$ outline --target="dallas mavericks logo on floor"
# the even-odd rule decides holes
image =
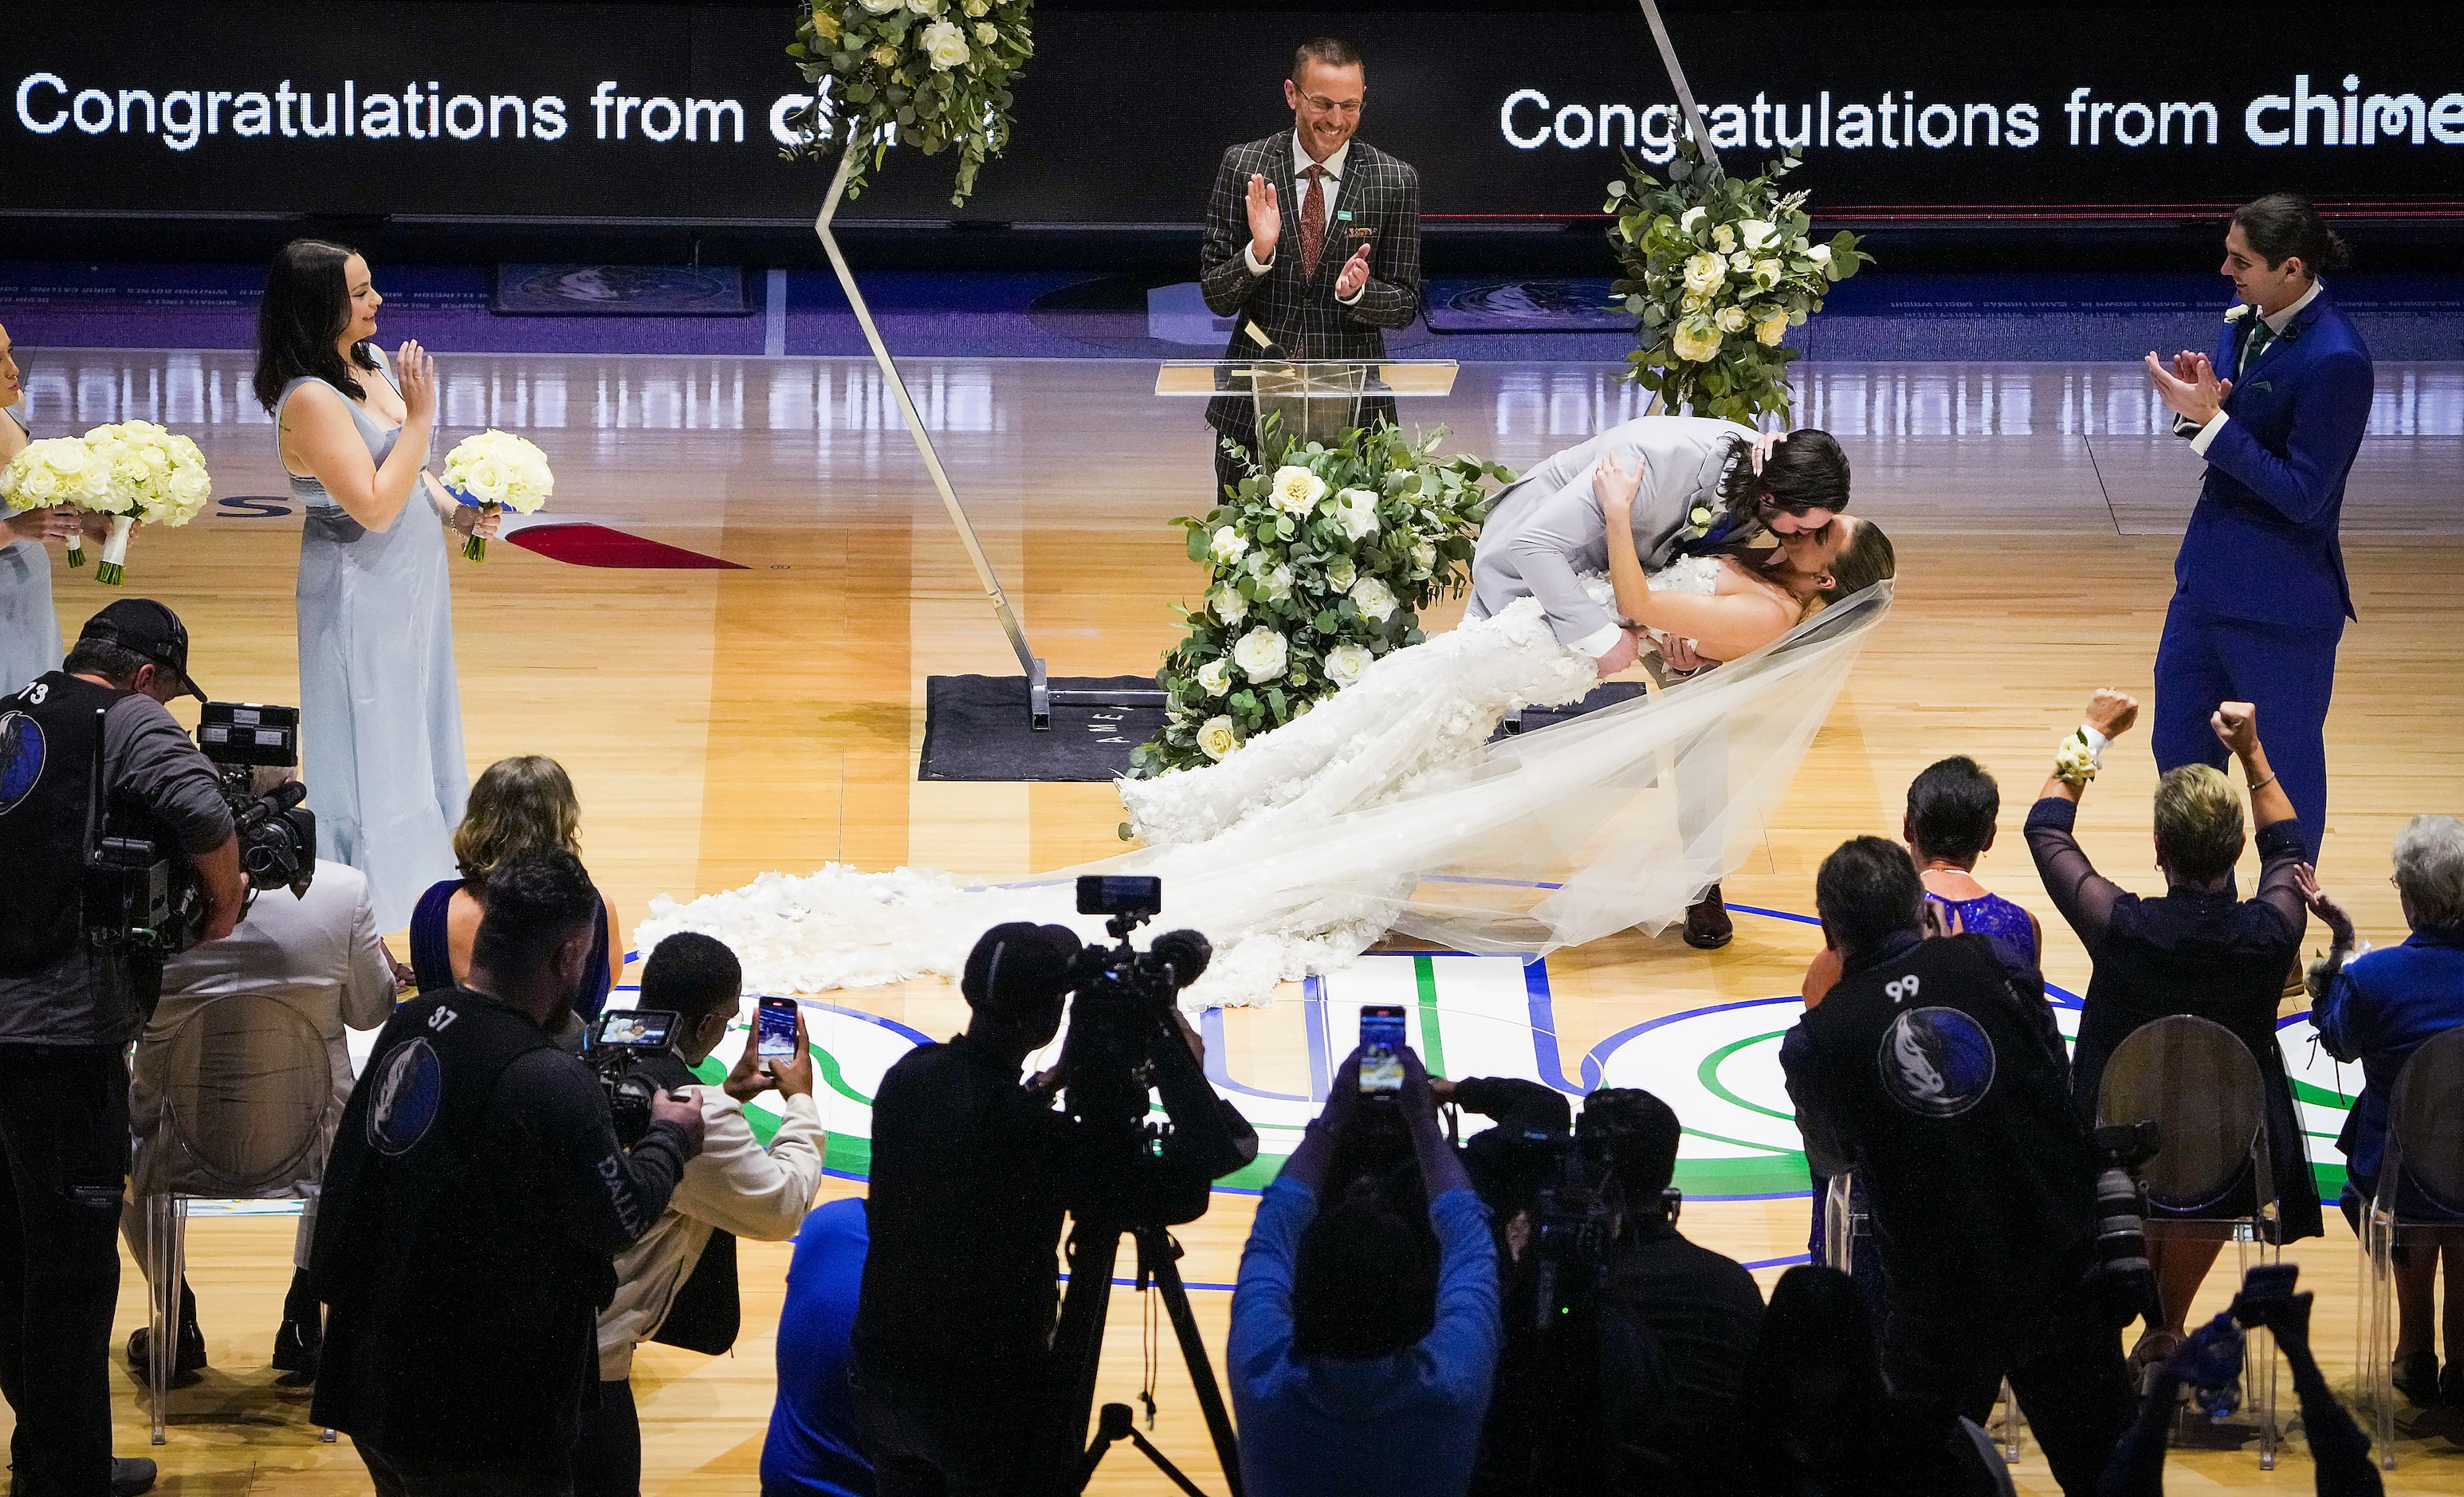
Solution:
[[[45,737],[39,724],[22,713],[11,712],[0,717],[0,815],[5,815],[24,801],[39,781],[45,762]]]
[[[1996,1054],[1990,1039],[1971,1018],[1954,1008],[1933,1006],[1903,1011],[1885,1031],[1878,1056],[1878,1068],[1885,1091],[1902,1106],[1922,1116],[1947,1119],[1967,1112],[1987,1096],[1995,1073]]]
[[[389,1157],[406,1154],[423,1139],[439,1112],[443,1080],[441,1061],[426,1037],[417,1037],[398,1047],[385,1062],[367,1125],[371,1145]]]

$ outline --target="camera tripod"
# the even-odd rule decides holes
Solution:
[[[1112,1277],[1122,1235],[1136,1241],[1138,1286],[1161,1294],[1232,1497],[1243,1497],[1238,1450],[1226,1406],[1195,1322],[1176,1262],[1181,1250],[1160,1222],[1125,1224],[1079,1222],[1068,1239],[1070,1276],[1053,1342],[1053,1368],[1067,1378],[1067,1399],[1056,1423],[1072,1464],[1056,1474],[1057,1486],[1067,1495],[1083,1491],[1110,1446],[1125,1436],[1189,1497],[1205,1497],[1201,1489],[1155,1445],[1131,1427],[1131,1410],[1124,1404],[1105,1404],[1095,1440],[1080,1457],[1076,1446],[1093,1403]]]

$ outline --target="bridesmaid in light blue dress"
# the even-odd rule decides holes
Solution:
[[[468,784],[451,634],[447,536],[468,536],[478,512],[455,504],[426,472],[436,408],[432,363],[415,341],[403,344],[397,371],[372,344],[380,297],[363,257],[341,246],[302,239],[286,247],[274,261],[260,313],[255,395],[274,415],[281,461],[305,516],[297,593],[303,777],[318,822],[319,856],[357,868],[366,876],[379,931],[402,929],[425,888],[455,872],[450,834],[463,816]]]
[[[61,666],[63,646],[52,587],[52,561],[45,549],[46,540],[63,539],[77,527],[76,511],[52,509],[11,514],[0,508],[0,697],[14,693],[38,676]],[[0,327],[0,467],[4,467],[32,440],[18,371],[6,327]]]

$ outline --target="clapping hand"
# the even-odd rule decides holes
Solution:
[[[417,341],[407,341],[399,347],[395,359],[395,370],[406,407],[406,424],[432,419],[436,411],[437,398],[432,359]]]
[[[2145,355],[2145,363],[2164,403],[2175,413],[2202,427],[2218,413],[2233,386],[2232,381],[2218,379],[2208,356],[2188,351],[2175,356],[2170,371],[2161,364],[2152,350]]]
[[[2348,950],[2356,943],[2356,930],[2348,913],[2322,890],[2317,880],[2314,867],[2303,863],[2294,870],[2295,887],[2308,907],[2328,927],[2333,943],[2337,948]]]
[[[2084,715],[2085,724],[2109,740],[2119,737],[2134,724],[2139,711],[2139,703],[2128,694],[2113,689],[2099,689],[2092,696]]]
[[[1271,260],[1279,242],[1281,222],[1276,187],[1261,174],[1252,173],[1246,188],[1246,215],[1251,233],[1250,253],[1262,265]]]
[[[1359,294],[1369,280],[1371,245],[1364,243],[1344,264],[1336,278],[1334,293],[1338,300],[1346,300]]]

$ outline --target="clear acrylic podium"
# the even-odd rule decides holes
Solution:
[[[1288,361],[1265,359],[1165,363],[1158,371],[1156,396],[1210,398],[1244,394],[1253,399],[1261,429],[1270,415],[1279,418],[1282,430],[1295,442],[1332,442],[1345,430],[1360,425],[1359,405],[1368,399],[1439,397],[1449,394],[1459,367],[1454,361]]]

